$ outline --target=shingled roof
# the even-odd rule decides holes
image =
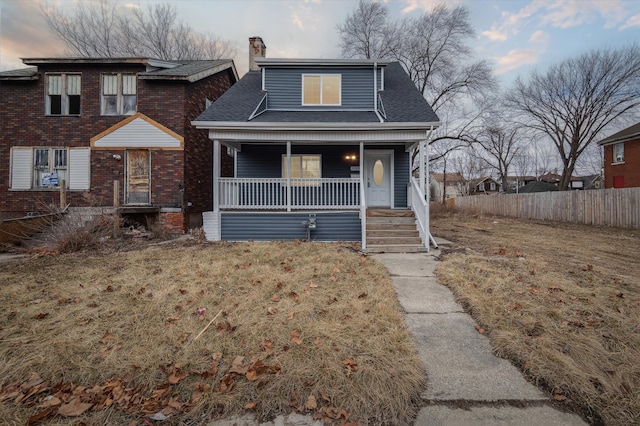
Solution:
[[[640,139],[640,122],[634,125],[620,131],[606,138],[599,142],[599,145],[607,145],[619,142],[621,142],[633,139]]]
[[[380,123],[378,116],[372,111],[272,111],[268,110],[252,117],[267,92],[262,90],[262,79],[260,71],[250,71],[194,121],[199,122],[245,122],[276,123],[309,123],[313,122],[324,123]],[[386,116],[384,121],[388,123],[436,123],[440,120],[398,62],[392,62],[385,67],[385,88],[380,93]]]

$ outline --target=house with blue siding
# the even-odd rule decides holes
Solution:
[[[426,181],[427,171],[427,139],[439,123],[439,119],[399,63],[386,60],[269,59],[264,56],[266,48],[260,37],[251,37],[250,42],[250,71],[192,123],[197,129],[207,129],[214,146],[213,210],[202,214],[207,239],[232,241],[301,239],[360,242],[364,251],[412,251],[428,248],[430,239]],[[235,154],[234,177],[220,177],[220,146]]]

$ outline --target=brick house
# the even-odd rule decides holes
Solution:
[[[472,180],[469,184],[469,194],[471,195],[492,194],[497,193],[502,191],[502,184],[495,179],[489,176],[479,178]]]
[[[599,145],[603,146],[604,150],[604,188],[619,188],[640,187],[640,122],[600,141]]]
[[[212,207],[212,167],[213,149],[206,131],[194,129],[190,123],[239,79],[232,60],[178,61],[163,61],[146,58],[37,58],[22,60],[29,68],[0,72],[0,211],[6,216],[20,216],[44,204],[58,204],[62,182],[66,189],[66,201],[73,207],[116,206],[121,214],[143,214],[157,218],[170,232],[182,232],[189,227],[199,225],[201,213]],[[225,151],[221,154],[223,174],[233,175],[233,159]]]

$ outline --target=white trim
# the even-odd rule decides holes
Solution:
[[[209,130],[209,139],[218,139],[227,142],[234,142],[234,141],[255,143],[262,142],[275,142],[282,143],[288,140],[296,142],[304,141],[309,142],[341,143],[352,142],[357,143],[364,140],[370,143],[380,142],[381,143],[390,143],[401,142],[409,144],[413,144],[426,138],[426,132],[421,130],[396,130],[388,129],[376,131],[365,130],[361,131],[354,131],[347,129],[343,129],[330,132],[318,130],[272,131],[262,131],[251,129],[225,131],[221,130]]]
[[[405,122],[365,123],[347,122],[341,123],[331,122],[327,123],[319,122],[291,122],[283,123],[245,122],[231,121],[227,122],[209,121],[192,121],[190,124],[199,129],[210,129],[210,131],[251,130],[283,131],[300,129],[315,130],[339,130],[350,129],[378,131],[383,130],[411,130],[422,131],[422,141],[425,137],[427,132],[432,128],[436,128],[440,126],[441,122]]]

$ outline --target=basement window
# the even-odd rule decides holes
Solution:
[[[341,74],[302,74],[302,81],[303,96],[302,105],[326,105],[337,106],[341,105]]]

